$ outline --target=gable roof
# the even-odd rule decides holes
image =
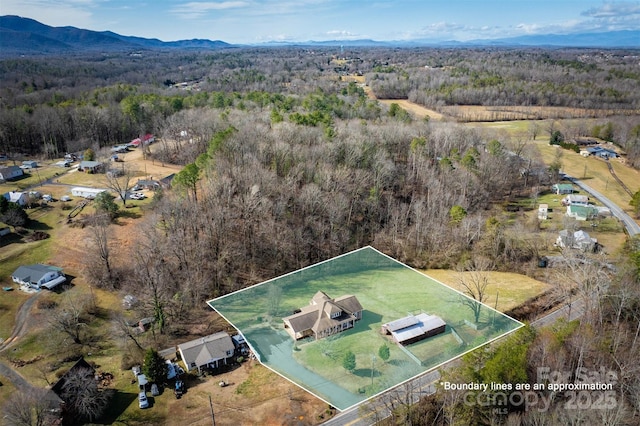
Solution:
[[[295,333],[301,332],[310,329],[317,333],[320,330],[327,329],[339,323],[343,320],[345,315],[352,315],[357,312],[362,311],[363,307],[354,295],[347,295],[332,299],[325,292],[318,291],[311,300],[310,305],[301,308],[300,312],[284,318],[282,320],[288,322]],[[335,315],[339,315],[338,317],[334,318]]]
[[[55,271],[61,271],[61,268],[40,264],[34,264],[32,265],[24,265],[19,267],[13,272],[12,277],[16,278],[23,282],[27,283],[36,283],[45,275],[50,272]]]
[[[231,338],[226,332],[220,332],[178,345],[178,347],[182,355],[185,364],[188,370],[193,362],[197,366],[202,366],[212,361],[229,357],[228,352],[234,353],[235,347]]]

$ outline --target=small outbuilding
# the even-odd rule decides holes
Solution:
[[[548,218],[548,213],[549,207],[548,209],[548,204],[540,204],[538,210],[538,219],[541,220],[547,220]]]
[[[411,315],[382,325],[382,331],[384,334],[391,335],[394,341],[402,345],[406,345],[443,333],[446,328],[446,323],[439,316],[422,313],[417,315]]]
[[[22,161],[22,168],[26,169],[37,168],[38,166],[38,165],[37,161],[32,160]]]

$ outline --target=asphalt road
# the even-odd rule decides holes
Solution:
[[[578,179],[565,174],[565,178],[578,186],[596,198],[604,205],[611,210],[613,216],[622,221],[630,236],[634,236],[640,234],[640,225],[620,207],[615,204],[601,193],[590,187]]]

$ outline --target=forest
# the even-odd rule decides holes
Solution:
[[[514,107],[550,107],[579,110],[578,118],[591,117],[584,124],[565,128],[565,139],[588,136],[610,141],[624,151],[629,164],[640,169],[640,76],[637,51],[573,49],[414,49],[352,48],[340,58],[336,49],[291,47],[268,49],[228,49],[211,52],[147,52],[143,54],[5,59],[0,62],[0,152],[14,159],[62,157],[65,153],[102,152],[149,132],[157,136],[153,160],[184,166],[174,179],[172,189],[158,191],[139,224],[133,257],[126,262],[115,260],[108,230],[116,224],[98,215],[88,223],[93,242],[85,260],[94,272],[87,278],[95,287],[115,292],[134,291],[148,296],[142,313],[157,319],[159,341],[168,342],[182,320],[205,308],[203,302],[369,244],[414,268],[482,269],[535,275],[540,256],[550,246],[540,233],[540,223],[508,211],[508,204],[541,192],[557,180],[559,167],[547,167],[529,141],[465,125],[454,118],[445,120],[419,119],[393,104],[389,107],[374,99],[406,99],[436,111],[463,105]],[[535,376],[534,365],[548,365],[559,371],[606,366],[619,372],[619,403],[610,423],[603,420],[605,410],[586,414],[607,424],[632,424],[640,409],[638,338],[640,330],[640,247],[637,240],[629,240],[624,251],[606,260],[592,254],[593,262],[569,261],[553,278],[567,283],[555,295],[557,301],[570,294],[586,300],[589,310],[582,322],[557,325],[540,332],[525,330],[501,346],[471,354],[459,371],[450,374],[463,381],[523,382]],[[394,406],[396,424],[493,424],[519,420],[525,425],[568,420],[559,395],[554,410],[545,413],[517,411],[510,417],[494,417],[490,411],[466,406],[442,391],[413,406]],[[542,116],[532,119],[534,132],[551,134],[553,129]],[[615,275],[602,266],[610,260],[620,266]]]

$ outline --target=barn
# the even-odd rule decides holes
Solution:
[[[391,335],[394,341],[402,345],[406,345],[443,333],[446,328],[446,323],[439,316],[422,313],[417,315],[410,315],[382,325],[382,332],[387,335]]]

